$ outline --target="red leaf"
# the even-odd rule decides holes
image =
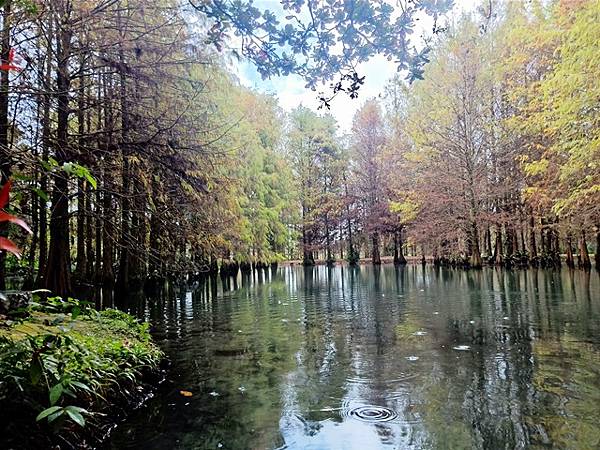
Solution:
[[[0,237],[0,251],[7,251],[12,253],[18,258],[20,258],[21,254],[21,252],[19,248],[10,240],[4,237]]]
[[[10,48],[7,62],[0,65],[0,70],[5,70],[7,71],[12,70],[19,71],[23,70],[21,68],[17,66],[12,64],[15,54],[14,48]]]
[[[19,71],[23,70],[19,67],[14,65],[8,64],[1,64],[0,66],[0,70],[4,70],[8,71],[11,70]]]
[[[8,203],[9,195],[10,190],[12,181],[8,180],[5,184],[0,191],[0,208],[4,208],[7,204]]]
[[[7,221],[15,224],[18,225],[24,229],[31,234],[33,234],[32,230],[28,226],[25,221],[13,215],[7,213],[3,211],[0,211],[0,222],[2,222]]]

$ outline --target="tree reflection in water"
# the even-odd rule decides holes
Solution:
[[[232,279],[205,279],[192,288],[179,288],[158,298],[149,297],[124,306],[155,323],[155,335],[172,360],[168,380],[151,403],[116,431],[109,445],[115,448],[273,448],[358,449],[381,448],[598,448],[600,444],[600,290],[598,274],[580,271],[504,270],[461,271],[417,266],[397,267],[318,267],[284,267],[276,271],[266,270]],[[195,394],[186,400],[177,394],[183,388]]]

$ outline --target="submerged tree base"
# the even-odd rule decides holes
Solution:
[[[141,324],[128,314],[114,310],[97,311],[89,310],[82,316],[80,306],[74,305],[69,312],[30,311],[25,319],[14,321],[6,319],[0,322],[0,419],[5,431],[0,438],[0,448],[94,448],[102,442],[118,422],[126,416],[127,412],[143,403],[162,378],[161,363],[164,354],[151,342],[147,323]]]

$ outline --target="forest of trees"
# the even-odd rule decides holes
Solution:
[[[27,286],[44,287],[60,295],[69,295],[78,284],[139,288],[147,281],[220,270],[227,274],[297,258],[305,264],[369,258],[378,265],[384,255],[403,265],[407,257],[475,268],[483,264],[559,266],[565,254],[567,266],[591,267],[590,253],[600,246],[600,107],[600,4],[593,0],[483,2],[473,15],[453,16],[443,32],[435,33],[421,79],[410,82],[400,75],[383,87],[380,98],[362,100],[350,133],[341,133],[332,115],[317,113],[303,105],[286,114],[274,98],[243,87],[232,73],[228,54],[207,43],[204,23],[197,10],[173,0],[38,1],[4,0],[0,51],[3,62],[19,68],[0,72],[0,137],[2,185],[14,180],[9,210],[26,221],[34,233],[30,236],[4,223],[1,230],[22,248],[22,258],[0,253],[0,290],[5,288],[7,275],[22,275]],[[355,97],[362,79],[347,77],[356,86],[347,89]]]

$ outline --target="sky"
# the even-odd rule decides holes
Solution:
[[[360,88],[358,99],[352,99],[344,95],[337,96],[331,104],[330,112],[338,122],[341,134],[350,132],[353,117],[356,112],[366,100],[380,95],[387,81],[397,73],[395,64],[378,55],[366,63],[359,65],[357,72],[362,76],[366,76],[365,84]],[[276,77],[263,81],[252,64],[247,61],[241,60],[234,68],[242,84],[263,93],[275,94],[279,101],[280,106],[286,111],[290,111],[298,105],[302,105],[321,113],[324,111],[317,111],[319,104],[316,93],[304,87],[305,83],[299,76]],[[280,15],[284,15],[278,0],[261,0],[255,2],[255,6],[269,9]],[[469,11],[473,9],[478,0],[455,0],[455,10],[462,11]],[[414,34],[419,36],[423,30]]]

